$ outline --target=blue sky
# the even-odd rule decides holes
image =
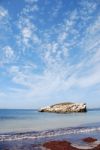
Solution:
[[[77,102],[86,102],[89,107],[100,107],[100,10],[100,0],[32,0],[0,0],[0,108],[36,108],[47,105],[55,103],[68,101]]]

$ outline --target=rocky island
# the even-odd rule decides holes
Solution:
[[[86,104],[84,103],[74,103],[67,102],[63,103],[60,103],[53,105],[42,108],[38,111],[43,112],[51,112],[60,113],[75,112],[86,112],[87,111]]]

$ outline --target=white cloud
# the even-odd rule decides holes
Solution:
[[[28,62],[28,63],[23,66],[23,67],[25,71],[25,72],[29,72],[29,69],[30,71],[33,70],[37,69],[37,65],[31,62]]]
[[[100,16],[98,15],[97,15],[93,23],[94,24],[92,24],[88,27],[86,31],[88,31],[86,32],[92,35],[97,34],[98,34],[98,33],[100,29]]]
[[[95,11],[97,6],[97,2],[92,0],[91,1],[89,0],[85,1],[81,0],[79,3],[79,9],[80,7],[79,13],[80,11],[80,18],[85,22],[83,23],[87,23],[84,21],[87,21],[93,17],[92,15],[94,11]]]
[[[32,33],[32,30],[30,28],[26,27],[24,27],[21,32],[22,32],[22,37],[23,38],[19,39],[23,41],[23,44],[26,44],[24,45],[28,47],[29,45],[29,41],[31,37]]]
[[[32,35],[32,40],[33,44],[37,44],[40,45],[41,43],[41,39],[35,34]]]
[[[48,69],[49,67],[54,69],[59,68],[59,71],[61,67],[62,69],[64,64],[66,69],[67,64],[67,60],[70,52],[70,50],[73,46],[75,43],[75,39],[74,37],[78,36],[78,32],[76,35],[76,29],[75,31],[74,26],[77,20],[77,10],[75,10],[69,14],[68,18],[67,18],[58,26],[54,26],[52,30],[51,28],[51,31],[47,31],[45,35],[43,41],[42,39],[42,44],[40,45],[42,49],[43,60],[47,67]],[[53,41],[52,43],[51,41],[52,37],[55,36],[56,33],[56,36]],[[72,37],[69,41],[70,34],[72,34]]]
[[[59,26],[54,26],[47,31],[44,32],[43,35],[44,38],[42,39],[39,38],[37,33],[35,32],[38,30],[35,24],[31,22],[31,19],[27,18],[23,18],[23,14],[28,15],[29,11],[29,9],[25,10],[26,8],[23,11],[18,23],[18,26],[20,30],[20,37],[24,37],[23,38],[19,38],[19,41],[22,41],[25,45],[25,42],[27,46],[32,40],[32,44],[35,44],[34,43],[38,45],[37,51],[39,56],[41,57],[45,67],[43,72],[42,75],[28,74],[27,75],[21,72],[19,76],[21,77],[17,76],[14,81],[24,84],[25,80],[27,80],[27,84],[33,89],[34,93],[36,88],[36,91],[38,91],[36,87],[40,87],[40,91],[48,89],[48,93],[50,89],[55,89],[53,88],[60,86],[59,90],[60,88],[65,89],[70,88],[77,85],[82,87],[91,85],[98,83],[95,79],[93,83],[90,79],[95,78],[96,75],[95,76],[94,72],[92,77],[91,74],[88,74],[88,77],[80,75],[83,73],[83,75],[84,75],[90,71],[88,67],[94,64],[95,65],[93,61],[92,63],[92,58],[95,57],[95,61],[97,56],[98,58],[99,50],[94,55],[93,53],[89,54],[87,51],[85,54],[85,50],[88,51],[95,48],[96,49],[99,44],[99,40],[97,40],[99,36],[97,30],[98,32],[99,23],[99,19],[90,25],[87,29],[83,31],[85,36],[82,39],[81,34],[76,27],[79,18],[84,19],[86,17],[91,17],[91,14],[95,11],[97,4],[89,1],[85,2],[81,1],[79,5],[83,8],[79,10],[80,14],[79,13],[77,9],[75,9],[71,12],[67,14],[67,16],[62,23],[59,24]],[[81,52],[80,57],[84,58],[75,64],[71,65],[71,61],[75,61],[74,58],[70,58],[69,57],[72,49],[77,49],[77,45]],[[49,40],[54,36],[55,36],[53,41]],[[52,82],[52,81],[53,79],[54,83],[50,85],[48,84]],[[85,61],[89,62],[89,66],[87,65]],[[28,75],[30,78],[26,79]],[[60,9],[58,6],[57,11]],[[52,75],[54,77],[52,80]],[[70,63],[69,64],[69,59],[70,59]],[[54,79],[57,77],[57,80]],[[90,83],[87,85],[86,83]],[[35,81],[36,79],[37,83]],[[80,58],[75,58],[78,59]],[[79,79],[80,81],[77,80]]]
[[[17,26],[19,30],[19,34],[15,36],[17,37],[16,38],[19,48],[20,46],[23,52],[27,50],[29,48],[33,48],[32,42],[39,42],[39,38],[38,37],[35,33],[37,30],[37,28],[35,24],[28,18],[24,18],[22,14],[22,17],[21,15],[17,24]]]
[[[26,27],[22,29],[22,34],[24,38],[30,38],[31,36],[31,30],[28,28]]]
[[[3,49],[5,58],[10,59],[12,59],[14,57],[14,53],[13,49],[9,46],[5,46]]]
[[[9,45],[5,45],[7,46],[1,47],[0,63],[0,65],[4,67],[5,64],[9,64],[13,62],[14,61],[16,61],[16,57],[14,49],[10,46]]]
[[[17,84],[25,86],[27,88],[32,88],[33,83],[36,82],[36,78],[39,76],[33,75],[32,76],[32,71],[38,67],[34,64],[30,62],[22,66],[11,66],[8,70],[8,72],[12,78],[12,81]]]
[[[81,39],[80,44],[80,48],[86,52],[84,53],[88,56],[86,56],[87,60],[88,63],[86,63],[90,66],[98,65],[95,63],[99,63],[100,59],[99,55],[100,53],[100,39],[99,41],[100,37],[100,27],[99,29],[100,23],[100,17],[98,16],[97,16],[92,24],[89,25],[86,30],[84,34],[84,37]]]
[[[27,75],[22,71],[21,70],[18,66],[12,66],[8,71],[12,77],[12,81],[17,84],[23,85],[29,87],[30,86],[30,82],[28,82],[30,77]]]
[[[100,71],[98,70],[100,67],[99,65],[99,67],[96,71],[95,69],[95,72],[93,72],[87,76],[85,76],[81,78],[78,79],[78,83],[80,86],[81,87],[89,87],[93,86],[97,84],[100,84]]]
[[[8,11],[2,7],[0,5],[0,20],[6,17],[7,15],[8,17]]]
[[[8,32],[9,31],[11,31],[10,22],[11,19],[9,13],[7,9],[1,6],[0,7],[0,27],[1,33],[3,29],[4,30]]]
[[[19,71],[19,67],[17,66],[12,66],[9,71],[11,73],[18,73]]]
[[[0,64],[2,64],[2,65],[6,63],[8,63],[8,60],[10,63],[10,59],[13,60],[10,58],[14,56],[14,52],[12,48],[8,45],[10,45],[9,43],[9,39],[11,42],[12,38],[11,40],[12,30],[11,24],[10,20],[11,22],[11,16],[10,18],[9,12],[5,7],[1,6],[0,7],[0,55],[1,53],[0,58]]]

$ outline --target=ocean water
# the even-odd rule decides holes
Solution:
[[[93,109],[89,110],[85,113],[70,113],[62,114],[52,113],[48,113],[38,112],[37,110],[33,110],[15,109],[0,109],[0,133],[3,134],[1,133],[22,132],[39,131],[55,129],[62,128],[77,127],[82,126],[86,126],[88,125],[91,129],[91,126],[98,126],[98,130],[100,126],[100,109]]]

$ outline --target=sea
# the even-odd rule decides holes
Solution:
[[[18,132],[22,132],[37,131],[47,130],[51,129],[64,128],[72,127],[89,126],[93,125],[94,126],[100,126],[100,109],[87,109],[89,110],[85,113],[67,113],[65,114],[55,113],[39,112],[38,110],[26,109],[0,109],[0,133]]]

